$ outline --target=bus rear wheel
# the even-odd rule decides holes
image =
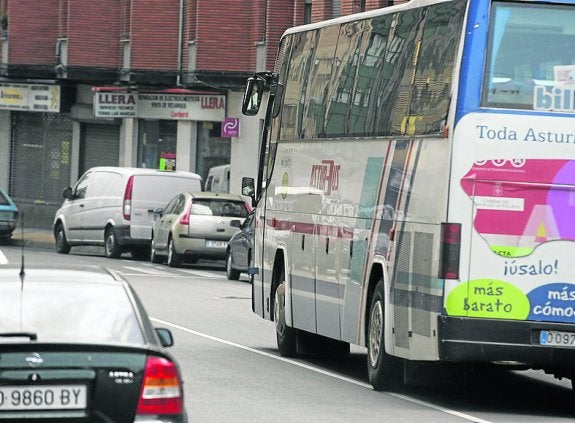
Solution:
[[[274,299],[274,319],[276,330],[276,334],[278,350],[282,356],[288,357],[295,356],[297,352],[297,329],[287,326],[285,318],[285,277],[283,269],[282,269],[279,283],[275,292]]]
[[[398,360],[385,352],[384,327],[384,309],[384,284],[382,279],[377,284],[374,291],[371,303],[367,336],[367,363],[369,380],[375,390],[378,391],[391,387],[398,377],[398,370],[402,368]]]

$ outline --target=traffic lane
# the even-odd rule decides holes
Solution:
[[[235,342],[263,348],[276,347],[275,328],[273,322],[264,320],[252,312],[251,303],[251,285],[245,282],[227,280],[224,272],[207,271],[203,269],[193,268],[179,269],[175,272],[164,266],[155,267],[145,264],[143,268],[168,272],[161,275],[140,275],[124,274],[141,296],[151,315],[178,324],[206,333]]]
[[[555,421],[562,418],[571,419],[573,415],[570,398],[572,394],[567,381],[557,381],[548,375],[543,375],[539,372],[528,372],[514,373],[504,373],[468,381],[468,385],[463,390],[461,386],[453,386],[445,376],[428,376],[427,381],[441,381],[445,382],[420,387],[411,385],[399,387],[397,393],[444,407],[474,414],[479,412],[488,421],[492,418],[497,422],[532,422]],[[174,308],[167,310],[161,304],[159,293],[145,298],[154,302],[158,301],[158,314],[175,318],[171,322],[193,328],[195,332],[204,333],[277,355],[274,324],[251,313],[251,303],[247,295],[250,291],[250,286],[215,278],[206,280],[172,278],[167,282],[166,289],[172,293],[180,289],[189,290],[188,297],[194,293],[195,304],[185,316]],[[354,354],[352,359],[306,358],[301,361],[322,369],[329,370],[348,378],[367,383],[365,353]],[[150,279],[140,282],[155,289],[158,285]],[[506,417],[492,416],[492,406]],[[527,413],[522,398],[531,398]],[[181,293],[182,307],[189,303]],[[351,347],[356,351],[361,348]],[[540,399],[550,397],[544,401]]]
[[[550,375],[543,375],[539,372],[522,372],[516,377],[510,376],[502,377],[486,376],[484,383],[476,384],[475,391],[467,389],[452,389],[443,386],[423,387],[406,387],[398,393],[408,395],[415,399],[428,400],[443,406],[479,413],[483,416],[489,418],[494,414],[494,422],[523,421],[540,422],[572,421],[571,391],[569,381],[555,381]],[[245,299],[240,299],[251,286],[247,283],[227,281],[220,271],[203,267],[186,267],[182,269],[196,273],[200,271],[210,274],[211,278],[203,283],[197,281],[198,275],[187,274],[183,277],[166,266],[159,266],[159,269],[150,269],[154,272],[167,275],[162,279],[155,275],[145,275],[140,272],[141,278],[134,278],[132,282],[149,284],[155,288],[154,294],[143,298],[147,308],[150,302],[157,302],[161,310],[172,310],[170,304],[176,300],[194,309],[185,298],[177,295],[166,295],[171,289],[170,280],[177,285],[199,288],[206,291],[196,303],[201,305],[206,297],[211,297],[216,304],[234,298],[230,304],[239,303],[234,306],[227,307],[228,313],[243,321],[238,331],[237,326],[232,326],[234,330],[225,332],[225,324],[216,323],[225,333],[234,332],[245,335],[250,342],[245,343],[277,355],[273,323],[266,321],[251,313],[251,304]],[[141,269],[150,271],[149,263],[130,260],[111,260],[98,257],[64,256],[53,253],[34,250],[27,250],[26,255],[27,263],[49,262],[53,263],[73,261],[80,264],[91,265],[106,265],[123,273],[130,272],[138,273]],[[306,358],[303,362],[325,369],[332,370],[350,378],[367,382],[365,375],[365,355],[360,354],[350,360],[316,359]],[[3,250],[11,261],[21,261],[21,250],[13,247],[4,247]],[[206,319],[206,310],[200,307],[193,320],[200,323],[219,319]],[[176,337],[176,346],[182,341]],[[537,386],[535,392],[530,391]],[[216,317],[222,313],[218,311]]]
[[[373,391],[367,383],[348,379],[337,373],[323,371],[311,367],[302,360],[288,360],[268,352],[240,346],[178,325],[172,328],[176,341],[174,352],[184,370],[186,405],[190,421],[223,421],[246,422],[263,421],[302,422],[342,422],[359,421],[368,423],[385,421],[396,422],[413,422],[446,423],[478,420],[435,407],[431,404],[416,403],[404,397],[386,393]],[[360,354],[350,359],[365,362],[365,356]]]

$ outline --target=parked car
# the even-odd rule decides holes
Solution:
[[[15,229],[17,225],[19,216],[19,212],[18,208],[12,199],[5,192],[0,189],[0,239],[6,240],[11,238],[12,234]]]
[[[132,287],[118,275],[105,269],[49,268],[27,268],[22,271],[13,266],[0,268],[0,420],[21,421],[128,422],[141,421],[186,422],[181,373],[175,358],[164,349],[174,344],[170,329],[153,327],[144,307]]]
[[[226,272],[228,280],[238,280],[240,276],[241,272],[247,272],[251,264],[253,247],[254,224],[254,213],[250,213],[250,215],[240,224],[239,228],[240,230],[234,234],[228,243],[226,254]]]
[[[230,164],[224,164],[226,165],[215,166],[209,169],[207,178],[206,178],[204,190],[206,191],[215,192],[229,193],[230,185]]]
[[[96,167],[87,171],[79,180],[73,188],[67,187],[63,193],[65,200],[61,208],[56,212],[54,220],[54,232],[56,251],[63,254],[69,253],[73,245],[97,245],[105,247],[105,256],[112,258],[116,258],[126,251],[130,251],[135,257],[147,258],[150,248],[154,209],[163,205],[173,196],[180,192],[190,190],[201,190],[201,177],[195,173],[176,171],[171,172],[152,169],[112,167]]]
[[[157,219],[154,224],[153,229],[151,247],[151,261],[157,263],[167,260],[169,266],[174,267],[180,266],[182,261],[195,262],[200,258],[215,259],[225,259],[228,241],[239,229],[239,222],[248,216],[249,210],[247,205],[241,196],[232,194],[204,192],[183,192],[171,199],[165,207],[156,210]]]

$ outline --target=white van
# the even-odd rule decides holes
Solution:
[[[165,206],[168,201],[178,193],[186,191],[201,191],[202,183],[201,177],[194,173],[178,171],[169,172],[154,169],[111,167],[93,167],[84,174],[73,187],[67,187],[63,193],[65,200],[60,209],[56,212],[54,220],[54,234],[57,253],[68,254],[73,245],[91,245],[104,246],[106,256],[116,258],[126,251],[130,251],[134,256],[145,258],[150,253],[151,235],[155,208]]]
[[[230,164],[215,166],[209,169],[205,184],[205,191],[214,192],[229,193],[230,185]]]

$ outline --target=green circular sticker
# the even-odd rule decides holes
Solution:
[[[449,295],[446,302],[446,306],[448,315],[487,318],[495,318],[519,320],[526,320],[530,312],[530,303],[528,298],[522,291],[512,284],[502,281],[494,279],[478,279],[463,283],[455,288]]]

